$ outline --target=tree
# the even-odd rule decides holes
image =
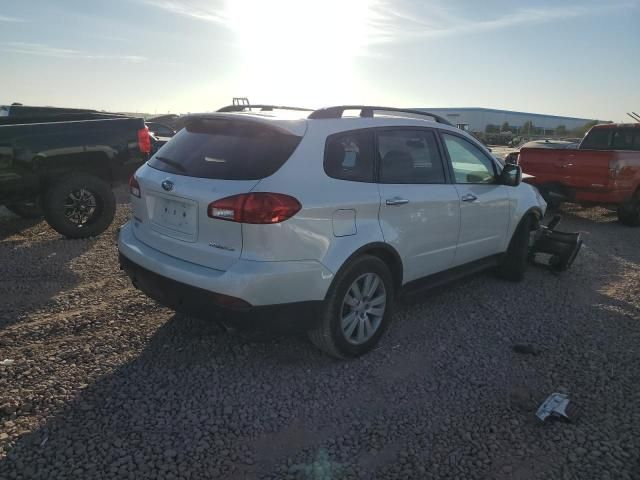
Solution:
[[[522,127],[520,133],[525,134],[531,134],[532,131],[533,133],[534,127],[533,122],[529,120],[525,122],[524,123]]]
[[[555,130],[556,135],[564,136],[567,134],[567,130],[565,125],[558,125]]]
[[[506,121],[502,124],[501,128],[501,132],[506,132],[511,131],[511,127],[507,121]]]
[[[494,133],[499,133],[499,128],[497,125],[489,124],[488,124],[485,129],[485,133],[489,134]]]

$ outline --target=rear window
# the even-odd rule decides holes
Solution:
[[[583,142],[580,148],[583,149],[600,149],[604,150],[610,148],[610,139],[612,130],[608,128],[597,128],[591,130],[586,137]]]
[[[188,121],[185,127],[160,149],[148,162],[150,166],[159,170],[181,175],[204,178],[235,180],[254,180],[264,178],[276,172],[287,160],[298,146],[301,137],[284,133],[267,126],[245,121],[221,119],[193,119]]]
[[[614,150],[634,150],[634,129],[621,129],[614,132],[612,139],[612,146]]]

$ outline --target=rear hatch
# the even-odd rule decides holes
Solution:
[[[242,224],[233,221],[210,218],[207,213],[209,204],[225,197],[250,192],[260,180],[272,174],[282,166],[295,150],[304,132],[304,123],[295,128],[284,129],[266,122],[233,114],[191,118],[183,129],[159,150],[136,174],[142,197],[133,201],[134,216],[138,222],[134,231],[137,238],[152,247],[169,255],[200,265],[225,271],[240,257],[242,250]]]

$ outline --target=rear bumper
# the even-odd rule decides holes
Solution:
[[[240,259],[225,272],[197,265],[163,253],[148,246],[135,237],[132,225],[130,221],[119,230],[118,247],[121,257],[126,259],[127,268],[132,271],[133,267],[149,272],[167,280],[193,288],[197,291],[240,299],[251,307],[256,307],[306,302],[316,302],[323,301],[333,278],[333,273],[316,261],[259,262]],[[155,294],[154,298],[164,304],[171,303],[161,298],[169,293],[165,290]]]
[[[291,330],[305,330],[311,327],[317,318],[322,302],[318,301],[299,302],[265,306],[253,306],[240,302],[235,299],[213,292],[188,285],[159,275],[138,265],[120,253],[119,257],[120,267],[130,278],[134,286],[159,303],[175,311],[206,319],[219,320],[235,326],[246,327],[258,327],[267,326],[272,329]]]

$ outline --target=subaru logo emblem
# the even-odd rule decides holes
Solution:
[[[168,180],[164,180],[161,184],[162,188],[166,191],[170,191],[173,190],[174,186],[174,184],[172,181]]]

